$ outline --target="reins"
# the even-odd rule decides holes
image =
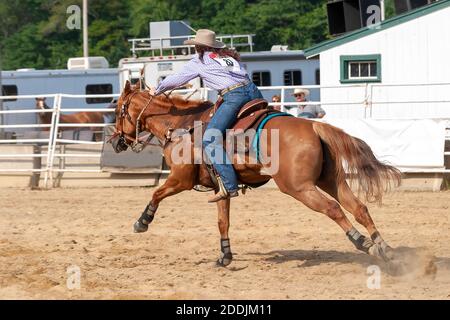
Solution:
[[[149,134],[142,137],[138,137],[141,133],[141,119],[153,100],[156,95],[151,95],[143,109],[139,113],[138,117],[136,119],[136,123],[133,123],[131,116],[128,111],[128,108],[132,101],[132,100],[138,92],[133,92],[130,96],[122,106],[120,114],[122,129],[124,125],[124,119],[127,118],[130,123],[135,126],[135,139],[122,131],[118,131],[113,134],[109,140],[110,142],[119,135],[121,138],[124,144],[131,148],[134,152],[138,153],[142,151],[147,145],[152,145],[162,147],[164,148],[169,141],[170,143],[172,136],[173,128],[168,128],[168,129],[164,136],[165,140],[164,143],[158,139],[158,144],[150,143],[150,142],[155,135],[149,131]],[[172,106],[177,107],[173,101],[169,95],[177,88],[171,90],[168,94],[162,93],[172,105]],[[189,134],[195,129],[195,125],[194,127],[189,126],[186,130]],[[149,114],[148,113],[148,117],[165,114],[169,114],[169,111],[165,113]],[[126,139],[124,137],[133,142],[131,144],[127,143]],[[191,97],[198,90],[196,90],[187,97]]]

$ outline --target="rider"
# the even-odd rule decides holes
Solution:
[[[223,101],[209,123],[202,142],[206,155],[219,175],[224,188],[220,188],[219,192],[207,201],[216,202],[222,199],[238,196],[238,187],[237,178],[230,160],[223,148],[222,141],[207,133],[209,129],[215,129],[221,131],[223,138],[226,132],[235,122],[240,108],[246,103],[254,99],[262,98],[262,95],[254,83],[250,80],[246,70],[240,62],[240,56],[235,50],[227,49],[225,44],[216,40],[215,32],[205,29],[198,30],[194,39],[183,41],[188,45],[194,45],[197,53],[182,69],[179,73],[168,76],[156,88],[152,88],[150,93],[157,95],[168,90],[178,87],[197,77],[201,78],[206,87],[217,90]]]

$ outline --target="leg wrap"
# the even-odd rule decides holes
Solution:
[[[369,248],[373,246],[373,242],[368,238],[363,235],[361,235],[353,226],[352,229],[346,233],[346,234],[350,241],[354,244],[357,249],[367,253],[369,252]]]
[[[375,231],[371,236],[372,239],[375,244],[375,246],[370,250],[370,254],[376,256],[381,257],[383,260],[388,261],[394,258],[394,250],[383,240],[378,231]]]
[[[378,231],[375,231],[371,236],[371,238],[376,245],[380,246],[383,251],[387,248],[389,247],[385,241],[382,238]]]
[[[230,240],[228,239],[221,239],[221,254],[218,263],[223,266],[225,266],[231,263],[232,258],[232,254],[230,244]]]
[[[149,225],[153,220],[154,219],[154,215],[157,209],[157,207],[153,207],[151,203],[149,203],[146,207],[138,220],[141,224],[145,225]]]

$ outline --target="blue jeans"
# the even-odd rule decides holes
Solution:
[[[245,86],[237,88],[224,94],[223,98],[223,102],[214,115],[208,125],[202,143],[207,158],[220,176],[228,192],[238,191],[238,184],[237,177],[231,162],[223,147],[223,139],[225,139],[226,130],[232,127],[236,120],[240,108],[246,103],[254,99],[263,98],[261,93],[254,83],[250,83]],[[209,129],[215,129],[217,134],[220,130],[221,136],[207,133]]]

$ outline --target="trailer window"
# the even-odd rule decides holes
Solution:
[[[5,96],[14,96],[18,95],[18,89],[16,85],[3,85],[2,88],[2,95]],[[18,99],[6,99],[2,101],[15,101]]]
[[[284,85],[288,86],[293,85],[302,85],[302,74],[300,70],[288,70],[284,72]]]
[[[112,84],[92,84],[86,86],[86,95],[93,95],[108,94],[112,94]],[[108,103],[110,102],[112,98],[110,97],[96,97],[94,98],[86,98],[86,103],[90,104],[103,103]]]
[[[256,86],[271,86],[271,76],[269,71],[256,71],[252,73],[252,80]]]

